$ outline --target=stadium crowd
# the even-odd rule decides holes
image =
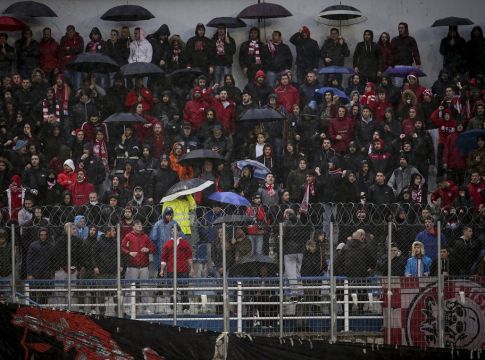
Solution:
[[[234,263],[248,256],[270,256],[269,237],[276,224],[323,230],[307,236],[289,231],[285,239],[285,269],[289,278],[301,275],[319,275],[326,271],[325,256],[330,222],[336,220],[366,223],[370,208],[398,228],[402,224],[423,224],[422,232],[400,234],[392,253],[413,255],[393,264],[393,275],[424,276],[432,274],[436,252],[436,219],[459,234],[441,245],[458,264],[445,269],[452,274],[485,274],[483,260],[485,239],[473,235],[473,229],[485,225],[485,132],[469,139],[473,146],[466,154],[456,143],[462,131],[485,129],[485,42],[481,27],[474,27],[466,41],[453,26],[439,45],[444,65],[431,89],[420,85],[420,49],[405,23],[400,23],[394,37],[385,31],[375,40],[373,31],[365,30],[352,55],[349,45],[335,27],[320,45],[304,25],[286,41],[278,30],[265,42],[258,28],[250,28],[247,41],[237,44],[223,25],[210,35],[203,24],[197,24],[193,38],[185,39],[171,33],[166,23],[147,37],[142,27],[113,29],[106,41],[97,27],[84,37],[71,24],[58,42],[46,27],[38,41],[28,28],[14,44],[5,33],[0,33],[0,157],[1,225],[19,225],[22,278],[40,279],[66,276],[65,231],[72,231],[74,265],[85,270],[84,277],[113,277],[117,271],[113,261],[116,254],[114,225],[121,224],[127,278],[148,278],[150,261],[155,275],[173,274],[173,226],[179,226],[179,276],[194,276],[193,260],[206,264],[205,274],[221,274],[222,237],[212,222],[224,213],[222,205],[207,199],[212,192],[227,191],[237,193],[252,203],[242,212],[255,220],[251,226],[239,228],[227,243]],[[368,251],[369,231],[354,229],[340,237],[337,271],[344,275],[365,276],[370,270],[386,274],[388,260]],[[108,54],[119,65],[138,62],[154,63],[169,76],[124,77],[122,73],[80,73],[65,67],[84,52]],[[158,205],[171,186],[194,177],[215,182],[209,189]],[[225,161],[178,162],[184,154],[197,149],[209,149],[219,153]],[[249,109],[260,108],[276,110],[284,119],[271,122],[241,120]],[[353,62],[353,74],[347,79],[338,74],[318,75],[319,67],[344,66],[347,57]],[[109,124],[104,122],[111,114],[128,112],[144,117],[145,123]],[[1,231],[2,277],[8,277],[8,232]],[[236,168],[236,160],[256,160],[271,171],[259,178],[251,164]],[[394,78],[385,74],[390,67],[414,66],[416,70]],[[247,83],[237,85],[231,71],[239,65]],[[436,190],[429,186],[436,174]]]

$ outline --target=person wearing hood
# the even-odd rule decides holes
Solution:
[[[212,38],[212,48],[211,48],[214,52],[213,56],[214,62],[214,78],[215,82],[219,84],[223,84],[225,75],[231,74],[232,70],[233,58],[236,52],[236,47],[235,40],[228,34],[227,29],[225,25],[220,25],[217,29]]]
[[[74,163],[72,159],[68,159],[64,161],[63,166],[63,172],[59,173],[57,176],[57,182],[66,189],[67,189],[73,184],[76,182],[76,178],[75,167]]]
[[[155,171],[153,177],[152,177],[150,186],[148,186],[148,196],[153,199],[154,203],[158,203],[162,197],[166,194],[167,190],[173,185],[179,181],[179,178],[177,173],[171,169],[169,156],[167,154],[163,154],[160,156],[159,167]]]
[[[424,178],[415,167],[409,164],[409,158],[405,155],[401,155],[399,161],[399,167],[395,169],[389,179],[387,183],[394,191],[395,198],[402,192],[404,188],[408,187],[411,183],[412,177],[416,174],[420,175],[422,180],[421,185],[424,184]]]
[[[83,52],[84,48],[84,41],[80,34],[78,33],[73,25],[68,25],[66,29],[66,34],[61,38],[60,45],[60,69],[64,71],[64,76],[70,80],[72,85],[72,89],[75,90],[79,89],[81,82],[81,73],[76,71],[65,70],[65,65],[75,60],[77,56]]]
[[[170,37],[169,41],[170,47],[170,52],[167,67],[167,71],[170,72],[181,69],[185,69],[187,65],[187,60],[185,52],[185,44],[179,34],[175,34]]]
[[[201,23],[197,23],[195,30],[195,35],[188,40],[185,49],[185,54],[187,58],[187,68],[198,68],[205,73],[212,75],[214,72],[214,58],[215,52],[213,48],[213,42],[205,36],[205,26]]]
[[[425,126],[423,120],[417,118],[414,123],[414,132],[412,136],[411,141],[413,149],[414,159],[414,164],[419,171],[423,176],[426,180],[428,178],[429,166],[435,166],[435,151],[432,138],[430,134],[426,131]]]
[[[475,77],[480,74],[485,74],[485,39],[483,35],[483,29],[479,26],[475,26],[471,31],[470,36],[470,40],[466,44],[466,49],[467,67],[469,70],[469,77],[471,78]]]
[[[163,246],[166,242],[172,238],[173,234],[174,228],[177,224],[173,219],[174,212],[171,207],[167,207],[163,213],[161,218],[154,224],[152,229],[150,233],[150,239],[154,245],[156,250],[154,254],[153,263],[156,266],[157,274],[160,270],[160,258]]]
[[[398,26],[398,36],[394,37],[391,41],[391,45],[393,61],[393,67],[406,66],[413,66],[413,62],[417,68],[420,68],[421,64],[420,56],[416,40],[409,35],[409,31],[408,24],[404,22],[400,22]],[[396,77],[394,79],[396,87],[402,85],[402,78]]]
[[[250,81],[255,78],[255,75],[258,70],[263,70],[267,62],[266,55],[266,51],[263,50],[264,46],[260,39],[260,30],[256,27],[252,27],[249,32],[249,39],[241,44],[239,51],[239,63],[244,75],[247,77],[248,81]]]
[[[179,161],[184,154],[183,146],[180,143],[176,142],[173,145],[173,146],[169,156],[170,164],[171,169],[177,173],[180,180],[187,180],[193,178],[194,173],[191,166],[185,166],[179,163]]]
[[[376,80],[377,73],[382,66],[380,64],[381,59],[379,51],[379,47],[373,40],[373,30],[365,30],[363,34],[363,41],[358,42],[354,51],[353,60],[354,71],[359,74],[364,82],[375,82]]]
[[[70,185],[68,189],[72,192],[73,200],[74,205],[78,206],[82,206],[89,202],[89,193],[95,192],[93,184],[88,182],[86,178],[86,169],[80,169],[75,173],[77,174],[76,178],[76,182]],[[104,175],[104,168],[103,173]]]
[[[390,36],[388,32],[383,32],[379,37],[377,44],[379,52],[379,63],[378,76],[381,76],[387,69],[393,65],[393,55],[391,45],[391,40]]]
[[[204,118],[205,109],[209,108],[209,104],[206,100],[203,95],[202,89],[198,85],[192,89],[192,99],[185,103],[184,111],[184,120],[190,122],[195,130],[198,130],[202,125]]]
[[[443,67],[449,70],[454,76],[463,74],[466,70],[466,41],[459,35],[457,26],[449,26],[449,30],[447,36],[441,40],[440,45],[440,54],[443,55]]]
[[[145,32],[141,27],[136,27],[134,31],[134,40],[130,44],[130,54],[128,58],[128,63],[143,62],[149,63],[152,62],[153,50],[152,46],[149,41],[145,37]]]
[[[169,40],[170,32],[169,28],[167,24],[162,24],[154,33],[147,36],[147,40],[149,41],[152,46],[153,52],[152,59],[152,63],[156,65],[161,67],[163,70],[167,70],[170,53],[170,49]]]
[[[369,106],[370,109],[373,114],[375,114],[377,104],[376,103],[377,99],[376,98],[375,87],[375,83],[371,82],[367,82],[364,88],[364,92],[360,100],[362,106]]]
[[[253,80],[249,81],[248,82],[244,89],[245,92],[249,92],[252,96],[252,101],[259,106],[263,106],[267,101],[269,95],[273,93],[273,89],[269,85],[266,80],[266,73],[261,69],[256,71],[254,75]]]
[[[407,261],[404,274],[407,277],[427,277],[430,275],[432,262],[432,258],[426,256],[425,248],[422,242],[418,241],[414,241],[412,245],[412,255]]]
[[[38,60],[39,56],[39,45],[37,41],[32,38],[32,30],[28,28],[23,30],[21,38],[15,42],[15,47],[17,58],[17,67],[20,74],[24,79],[29,78],[31,76],[33,69],[37,67]]]
[[[329,137],[332,141],[334,149],[339,153],[345,153],[350,142],[354,137],[354,124],[352,120],[347,116],[347,111],[345,106],[342,105],[338,107],[337,113],[337,117],[331,119],[328,134]]]
[[[296,48],[297,81],[302,84],[305,79],[307,74],[317,68],[318,68],[319,62],[320,50],[317,41],[311,38],[311,34],[309,28],[306,26],[302,26],[297,32],[290,37],[290,41]]]
[[[27,280],[40,279],[53,279],[55,270],[54,263],[54,246],[49,237],[48,228],[40,228],[38,232],[38,236],[36,240],[31,243],[28,249],[26,260],[27,268],[26,270]]]

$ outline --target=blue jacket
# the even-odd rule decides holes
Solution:
[[[408,258],[405,270],[405,276],[411,276],[415,277],[419,276],[417,267],[417,263],[418,263],[417,259],[414,255],[413,257]],[[419,273],[423,275],[420,276],[429,276],[431,268],[432,260],[427,256],[423,256],[421,263],[421,268]]]
[[[420,241],[424,245],[425,253],[432,261],[438,257],[437,250],[438,252],[437,241],[437,236],[428,232],[425,230],[421,231],[416,237],[416,241]],[[443,233],[441,233],[441,247],[447,247],[447,241]]]
[[[176,221],[172,220],[166,223],[164,220],[166,211],[164,211],[161,219],[156,222],[153,227],[150,233],[150,238],[156,248],[156,252],[153,255],[153,260],[157,267],[157,270],[160,266],[160,259],[161,251],[164,245],[168,240],[172,238],[173,234],[174,225],[178,224]]]

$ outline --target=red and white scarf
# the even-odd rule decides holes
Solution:
[[[277,52],[277,48],[272,40],[268,40],[267,45],[269,51],[272,57],[274,57],[275,56]]]
[[[56,85],[55,87],[54,85],[54,90],[57,101],[57,103],[62,102],[63,115],[67,116],[68,115],[68,110],[69,94],[68,87],[64,84],[61,89]]]
[[[270,184],[265,184],[265,186],[269,196],[274,196],[276,193],[274,189],[274,185]]]
[[[259,64],[258,65],[262,63],[261,60],[259,45],[259,43],[255,40],[251,40],[249,44],[248,54],[255,57],[255,64]]]
[[[225,54],[224,42],[225,36],[220,36],[217,38],[216,45],[216,52],[217,56],[224,56]]]
[[[300,207],[300,213],[307,213],[309,208],[309,204],[310,196],[315,196],[315,191],[313,181],[312,183],[308,183],[307,181],[305,193],[301,204]]]
[[[93,154],[101,160],[105,168],[105,172],[108,174],[109,173],[109,169],[108,152],[106,144],[104,141],[95,141],[94,145],[93,146]]]
[[[48,102],[45,98],[42,102],[43,118],[44,122],[48,122],[49,106]],[[59,122],[60,114],[60,110],[59,105],[56,101],[55,106],[55,113],[56,117],[58,120]]]

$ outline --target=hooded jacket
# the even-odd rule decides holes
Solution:
[[[177,223],[172,219],[168,222],[165,218],[167,212],[167,207],[163,212],[162,217],[154,225],[150,233],[150,238],[155,247],[154,257],[153,261],[159,268],[160,262],[160,257],[162,249],[165,243],[172,238],[173,234],[174,227]]]
[[[59,64],[62,70],[66,64],[72,61],[76,58],[78,54],[82,53],[84,49],[84,41],[78,32],[75,32],[73,38],[69,38],[66,31],[66,35],[61,38],[60,45],[60,64]]]
[[[317,41],[309,37],[303,38],[300,32],[297,32],[291,36],[290,41],[296,48],[296,64],[298,68],[302,70],[303,73],[314,69],[318,68],[320,51]],[[307,34],[310,34],[309,30]]]
[[[193,196],[188,194],[185,198],[181,197],[174,200],[163,203],[162,210],[162,214],[168,207],[172,208],[174,213],[173,220],[180,225],[182,232],[187,235],[191,235],[190,217],[190,213],[196,209],[197,205]]]
[[[157,30],[157,31],[147,36],[147,40],[149,41],[152,46],[153,53],[152,58],[152,63],[153,63],[165,69],[167,67],[170,55],[170,47],[168,37],[170,36],[170,32],[169,28],[167,24],[162,24]],[[163,35],[167,38],[162,42],[159,37]],[[164,66],[160,65],[160,60],[165,62]]]
[[[205,118],[205,111],[209,106],[208,102],[204,99],[204,95],[200,87],[194,87],[192,90],[192,100],[186,101],[184,109],[184,120],[190,122],[194,130],[200,129]],[[200,98],[196,99],[195,94],[196,92],[200,92]]]
[[[195,36],[188,40],[185,48],[185,52],[187,59],[187,67],[198,67],[203,71],[207,73],[209,69],[209,67],[213,67],[214,61],[213,57],[215,53],[213,47],[213,43],[210,39],[205,36],[198,36],[197,31],[202,28],[205,32],[205,27],[202,23],[198,23],[195,29]]]
[[[378,71],[381,67],[380,63],[381,59],[378,46],[373,40],[373,31],[369,30],[364,30],[364,35],[366,32],[370,33],[371,37],[369,41],[363,41],[358,43],[354,51],[353,60],[353,64],[354,68],[358,68],[360,74],[365,77],[372,79],[376,77]]]
[[[146,34],[144,30],[140,27],[140,40],[133,40],[130,44],[130,54],[128,59],[128,63],[141,62],[145,62],[149,63],[152,61],[153,51],[152,46],[149,41],[145,39]]]
[[[89,183],[86,176],[85,178],[81,183],[77,179],[74,183],[70,185],[69,189],[71,192],[73,197],[73,201],[74,205],[78,206],[82,206],[89,202],[89,193],[95,191],[93,184]]]
[[[98,27],[93,27],[88,37],[92,40],[86,45],[86,47],[85,51],[88,53],[104,53],[106,49],[106,42],[102,39],[102,35]],[[98,39],[96,40],[93,38],[95,34],[98,35]]]
[[[149,263],[149,254],[153,254],[156,250],[155,246],[150,240],[149,236],[142,232],[138,233],[133,230],[127,234],[123,237],[121,247],[122,253],[128,256],[130,252],[137,252],[136,257],[129,256],[127,262],[127,267],[135,267],[137,268],[148,267]],[[140,250],[143,248],[148,248],[150,252],[145,253]]]
[[[174,151],[176,146],[183,146],[179,143],[177,142],[173,144],[172,149],[170,153],[169,160],[170,158],[170,166],[173,171],[176,172],[180,180],[185,180],[193,178],[194,172],[193,174],[193,170],[191,166],[185,166],[181,164],[179,164],[177,159],[175,156]]]
[[[391,46],[393,54],[393,65],[403,65],[412,66],[414,62],[417,66],[421,66],[420,56],[418,48],[416,41],[413,37],[409,36],[408,23],[400,23],[400,25],[404,25],[406,29],[404,35],[399,35],[395,37],[391,40]]]
[[[471,30],[470,40],[466,44],[466,54],[467,58],[468,66],[472,75],[481,74],[485,74],[485,40],[481,26],[476,26]],[[478,36],[474,35],[475,30],[478,30]]]

